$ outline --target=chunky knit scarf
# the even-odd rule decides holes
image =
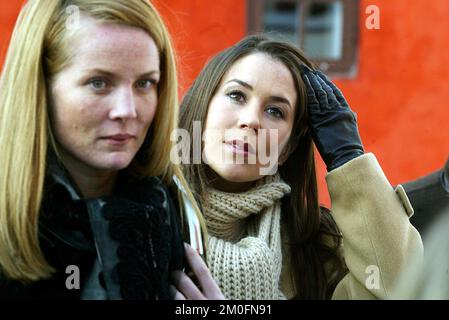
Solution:
[[[282,264],[282,255],[280,226],[281,208],[281,198],[292,190],[278,175],[265,177],[251,190],[241,193],[228,193],[210,189],[206,198],[205,216],[210,236],[209,240],[208,263],[213,276],[227,299],[286,299],[279,287]]]

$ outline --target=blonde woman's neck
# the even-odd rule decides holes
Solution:
[[[118,171],[106,170],[98,170],[81,163],[68,156],[62,156],[61,159],[63,165],[70,175],[79,191],[80,191],[83,197],[87,199],[111,195],[113,192],[118,173]]]

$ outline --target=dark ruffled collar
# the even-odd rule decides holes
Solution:
[[[170,260],[171,226],[169,216],[162,204],[165,200],[163,195],[156,185],[147,185],[144,192],[149,192],[153,195],[147,197],[145,202],[137,201],[126,198],[116,197],[108,199],[102,210],[103,217],[108,221],[110,238],[117,244],[117,256],[118,262],[114,271],[117,275],[120,283],[122,298],[127,299],[169,299],[168,280],[168,269]]]
[[[99,256],[103,269],[100,275],[103,280],[101,284],[108,293],[108,298],[121,299],[170,299],[168,283],[170,259],[173,250],[183,253],[183,249],[171,247],[182,246],[182,242],[173,243],[173,223],[170,214],[168,192],[158,177],[139,179],[135,178],[125,172],[119,174],[113,196],[84,200],[69,174],[55,156],[50,154],[48,162],[44,198],[41,215],[41,227],[45,234],[49,232],[55,237],[76,249],[95,253]],[[101,286],[98,281],[93,286]]]

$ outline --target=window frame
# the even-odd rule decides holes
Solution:
[[[337,60],[310,58],[320,69],[333,76],[340,77],[351,78],[355,76],[357,70],[358,60],[359,32],[360,6],[360,0],[281,0],[279,1],[295,3],[301,6],[299,12],[299,28],[298,32],[300,39],[300,49],[304,48],[304,44],[303,27],[305,15],[311,4],[320,3],[328,3],[341,1],[343,5],[343,25],[342,54],[341,58]],[[264,5],[268,2],[276,2],[280,0],[247,0],[247,34],[262,33],[262,21]]]

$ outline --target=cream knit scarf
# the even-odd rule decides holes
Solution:
[[[228,193],[215,190],[209,190],[206,200],[205,216],[209,234],[208,263],[214,278],[227,299],[286,299],[279,287],[282,264],[282,255],[280,225],[281,209],[281,198],[291,190],[288,184],[282,181],[279,175],[265,177],[251,190],[241,193]]]

